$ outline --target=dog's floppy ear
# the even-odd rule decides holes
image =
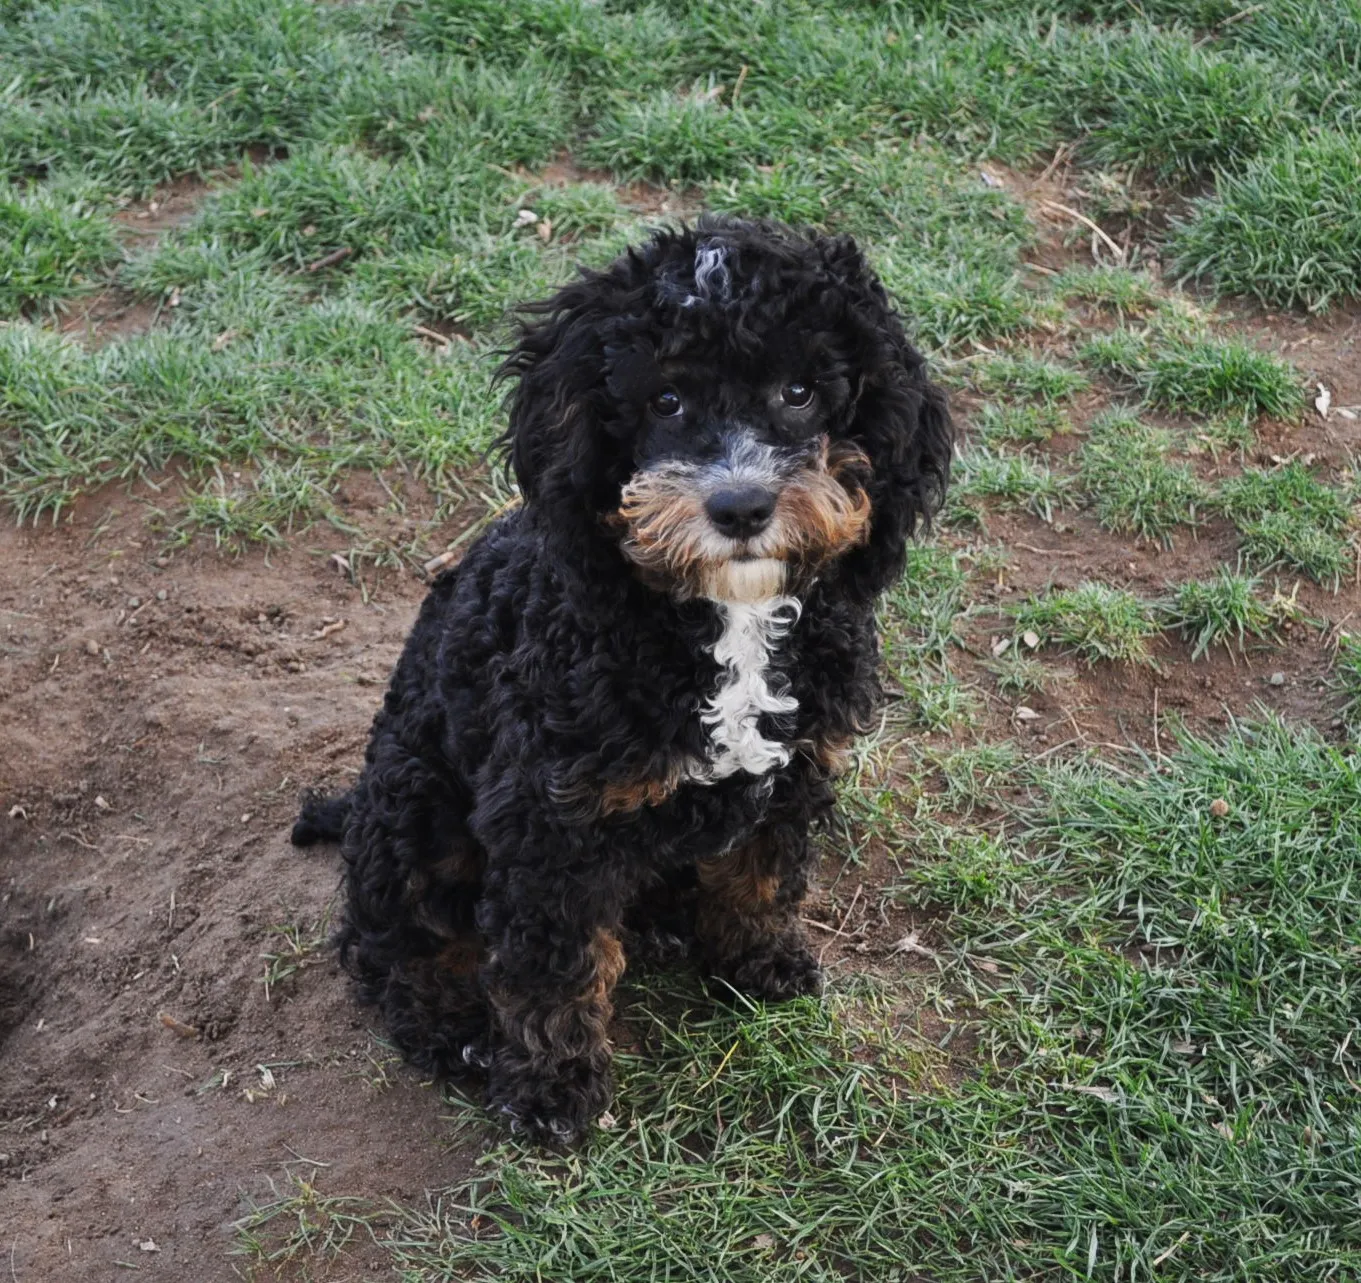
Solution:
[[[927,378],[925,359],[912,346],[882,286],[851,237],[821,239],[819,247],[848,313],[849,329],[859,337],[860,381],[850,435],[865,451],[874,469],[867,489],[872,506],[869,543],[843,558],[843,576],[853,592],[868,599],[887,587],[901,574],[907,542],[919,527],[926,527],[943,500],[949,477],[954,436],[944,393]]]
[[[509,398],[509,425],[499,444],[505,450],[524,499],[586,518],[610,505],[623,479],[618,473],[621,459],[613,440],[627,433],[616,421],[617,402],[609,387],[609,369],[618,363],[619,350],[634,341],[628,319],[639,311],[641,267],[631,252],[604,272],[586,271],[551,298],[524,308],[519,337],[497,375],[518,380]]]

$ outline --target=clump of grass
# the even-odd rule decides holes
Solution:
[[[1026,694],[1042,692],[1046,689],[1050,678],[1049,670],[1041,661],[1026,653],[1014,643],[1000,658],[990,660],[985,666],[995,679],[999,693],[1007,694]]]
[[[1324,132],[1314,136],[1286,140],[1248,165],[1241,174],[1219,174],[1215,196],[1194,201],[1189,218],[1174,227],[1170,243],[1175,269],[1187,277],[1202,277],[1225,291],[1253,296],[1270,306],[1303,306],[1319,312],[1336,300],[1361,296],[1361,143],[1354,134]]]
[[[973,383],[983,395],[1015,397],[1048,405],[1070,399],[1088,386],[1089,380],[1081,371],[1053,362],[1027,355],[994,357],[973,368]]]
[[[1319,481],[1303,465],[1293,463],[1270,471],[1250,469],[1222,484],[1217,503],[1239,530],[1243,557],[1251,564],[1265,568],[1280,565],[1296,566],[1320,583],[1336,588],[1351,563],[1352,553],[1347,536],[1352,513],[1341,493]]]
[[[33,187],[26,191],[0,191],[0,319],[13,317],[32,304],[46,311],[66,300],[96,288],[100,272],[122,256],[113,225],[103,210],[79,192]]]
[[[1056,405],[1041,403],[1036,405],[1017,404],[1001,406],[990,404],[983,408],[978,421],[978,431],[983,441],[989,445],[1004,442],[1036,443],[1045,441],[1055,434],[1070,430],[1071,424],[1065,414]]]
[[[1007,902],[1015,892],[1023,873],[1015,848],[987,832],[971,831],[939,835],[939,851],[925,850],[895,882],[889,890],[895,899],[908,906],[953,912],[994,908]],[[929,833],[936,836],[940,831],[932,828]]]
[[[1180,182],[1212,169],[1231,169],[1242,164],[1295,122],[1291,78],[1281,75],[1270,61],[1241,51],[1228,52],[1146,28],[1134,28],[1125,39],[1105,44],[1106,56],[1094,71],[1093,89],[1107,100],[1103,119],[1097,118],[1086,145],[1092,157],[1106,167],[1140,170],[1159,182]]]
[[[1142,664],[1153,663],[1148,644],[1159,630],[1149,605],[1129,591],[1090,581],[1069,590],[1050,590],[1011,608],[1017,636],[1033,630],[1044,643],[1059,644],[1090,663],[1101,659]]]
[[[898,581],[885,596],[882,608],[882,623],[886,633],[904,633],[906,643],[944,663],[948,650],[960,641],[956,622],[964,608],[968,571],[961,563],[961,556],[937,545],[915,544],[907,548],[904,570]]]
[[[1199,660],[1214,645],[1221,645],[1229,652],[1246,650],[1248,637],[1263,639],[1274,636],[1274,631],[1281,622],[1297,613],[1293,600],[1279,595],[1267,602],[1259,594],[1260,578],[1237,573],[1221,565],[1214,579],[1206,581],[1188,581],[1178,584],[1170,595],[1157,606],[1159,616],[1167,627],[1177,629],[1186,640],[1194,643],[1192,661]]]
[[[1116,410],[1096,418],[1080,454],[1080,477],[1102,524],[1111,530],[1171,544],[1171,533],[1178,524],[1195,524],[1197,507],[1209,493],[1187,466],[1168,462],[1172,439],[1168,432],[1143,424],[1134,414]]]
[[[971,501],[994,498],[1014,507],[1023,507],[1048,522],[1052,522],[1055,511],[1074,501],[1072,479],[1025,455],[1001,454],[983,448],[971,451],[960,458],[956,480],[952,483],[951,500],[957,505],[969,505]]]
[[[1082,347],[1081,357],[1096,368],[1141,392],[1150,404],[1176,411],[1211,417],[1228,413],[1252,419],[1262,415],[1287,419],[1300,411],[1304,401],[1299,374],[1291,365],[1240,340],[1215,338],[1166,327],[1137,333],[1125,329],[1091,339]]]
[[[1112,265],[1102,265],[1089,268],[1070,268],[1061,273],[1054,285],[1055,295],[1065,301],[1079,301],[1110,309],[1120,316],[1143,314],[1157,305],[1158,297],[1148,276],[1144,273]]]
[[[914,338],[928,351],[948,350],[973,340],[988,340],[1016,332],[1028,322],[1032,301],[1011,266],[986,259],[971,261],[943,261],[921,257],[921,252],[891,244],[878,247],[875,258],[886,288],[902,301]]]

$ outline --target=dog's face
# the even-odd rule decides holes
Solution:
[[[679,598],[754,601],[795,590],[855,550],[868,551],[881,526],[900,560],[903,539],[943,486],[949,458],[948,422],[879,287],[851,242],[807,239],[758,223],[709,223],[679,234],[662,233],[600,274],[587,276],[538,309],[550,319],[528,327],[508,367],[521,375],[509,433],[517,472],[527,498],[588,511],[645,583]]]

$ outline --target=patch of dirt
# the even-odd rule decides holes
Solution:
[[[94,349],[150,331],[164,313],[168,301],[143,299],[114,284],[97,293],[74,301],[64,312],[58,326],[59,332],[79,338],[86,347]],[[184,176],[160,188],[155,195],[143,201],[130,202],[113,214],[113,221],[120,229],[125,252],[134,255],[153,253],[163,235],[188,222],[196,214],[215,184],[195,176]],[[233,172],[226,172],[219,177],[230,178]],[[169,306],[178,304],[172,295]]]
[[[387,1057],[321,941],[339,882],[334,851],[304,856],[286,842],[298,788],[307,782],[343,783],[360,762],[368,723],[425,587],[412,576],[387,573],[365,601],[319,545],[341,537],[319,528],[293,550],[226,561],[207,549],[169,553],[148,537],[139,508],[111,491],[77,505],[69,523],[36,531],[0,527],[0,846],[5,853],[0,891],[0,1208],[19,1279],[124,1279],[131,1261],[145,1278],[233,1278],[231,1222],[298,1176],[329,1190],[414,1199],[465,1174],[471,1149],[455,1145],[435,1090],[404,1069],[376,1069]],[[295,962],[282,928],[296,924],[303,965],[265,990],[266,953]]]
[[[613,187],[620,203],[637,213],[648,216],[692,219],[703,211],[703,193],[696,187],[669,187],[642,181],[619,184],[609,171],[578,165],[568,153],[564,153],[536,174],[525,170],[521,175],[529,181],[548,186],[562,186],[578,183],[593,183]]]

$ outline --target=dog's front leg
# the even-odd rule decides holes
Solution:
[[[610,1103],[612,1092],[608,1028],[612,1013],[611,993],[625,965],[612,913],[606,926],[597,915],[564,913],[566,897],[550,894],[536,896],[535,903],[512,906],[496,937],[484,976],[499,1035],[488,1090],[488,1105],[509,1115],[517,1129],[524,1129],[539,1141],[567,1143],[580,1139]],[[549,890],[540,882],[535,889],[541,893]]]
[[[797,814],[768,821],[750,838],[724,855],[698,863],[699,893],[696,916],[696,935],[712,971],[741,993],[776,1002],[821,991],[822,972],[806,943],[799,910],[806,893],[808,871],[813,860],[805,818]]]

